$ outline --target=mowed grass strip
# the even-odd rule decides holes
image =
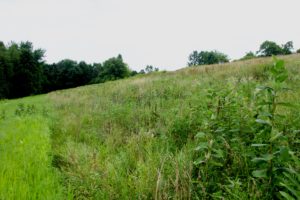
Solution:
[[[63,192],[57,172],[51,166],[51,157],[49,153],[51,150],[49,130],[47,123],[44,118],[35,116],[28,116],[24,117],[18,117],[1,121],[0,122],[0,199],[6,200],[13,199],[62,199]]]

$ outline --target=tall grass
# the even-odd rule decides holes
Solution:
[[[49,154],[51,151],[49,129],[43,118],[35,116],[36,117],[25,117],[12,119],[1,122],[0,131],[0,199],[62,199],[63,191],[59,181],[60,181],[59,174],[51,166],[51,158]]]
[[[299,175],[300,91],[300,55],[284,56],[287,77],[279,86],[271,75],[272,59],[257,59],[220,65],[193,67],[173,72],[155,73],[123,80],[50,93],[33,103],[39,105],[38,109],[43,110],[40,102],[51,101],[51,115],[45,115],[49,122],[51,153],[52,164],[46,169],[53,171],[58,170],[63,185],[73,199],[285,199],[298,199]],[[22,111],[22,106],[8,106],[14,109],[5,109],[5,116]],[[271,88],[277,91],[275,96],[269,89],[258,93],[258,89]],[[64,192],[64,199],[68,194]]]

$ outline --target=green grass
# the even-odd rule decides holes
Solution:
[[[49,154],[51,151],[49,129],[43,118],[39,117],[25,117],[23,118],[16,118],[2,122],[1,121],[0,136],[0,199],[57,199],[62,197],[62,188],[59,182],[60,179],[56,170],[51,167],[51,158]]]
[[[0,119],[1,151],[1,155],[10,155],[13,147],[21,140],[31,141],[25,150],[18,151],[13,161],[1,159],[0,172],[5,173],[5,184],[0,183],[0,199],[35,199],[53,198],[53,193],[58,195],[55,199],[214,199],[283,199],[285,194],[298,198],[293,191],[298,189],[300,184],[295,174],[299,173],[299,163],[300,103],[300,55],[284,56],[289,77],[280,87],[290,89],[277,93],[276,102],[284,102],[286,106],[278,106],[273,114],[271,128],[257,119],[268,119],[267,108],[264,104],[265,93],[259,96],[255,92],[260,85],[279,88],[270,78],[269,69],[273,61],[269,58],[251,60],[226,64],[187,68],[173,72],[160,72],[107,83],[54,92],[44,95],[9,101],[0,102]],[[44,161],[37,169],[33,164],[26,167],[11,163],[23,160],[25,154],[26,163]],[[268,173],[260,177],[262,169],[268,169]],[[23,177],[17,181],[11,180],[14,176]],[[31,174],[32,180],[27,180],[25,174]],[[2,149],[5,135],[7,147]],[[20,187],[31,188],[21,192]],[[41,187],[40,184],[48,184],[48,187]],[[9,187],[14,184],[20,186]]]

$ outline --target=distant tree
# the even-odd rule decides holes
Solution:
[[[21,42],[20,46],[14,44],[10,47],[10,51],[12,51],[11,57],[14,63],[13,72],[13,76],[11,80],[12,87],[10,93],[11,97],[21,97],[29,95],[41,93],[40,92],[42,88],[43,76],[43,66],[44,62],[43,60],[44,54],[44,50],[38,49],[34,51],[32,43],[28,42]],[[17,53],[13,51],[17,50]],[[16,53],[15,55],[12,54]]]
[[[97,67],[89,65],[83,61],[81,61],[78,65],[80,72],[78,79],[78,83],[81,85],[85,85],[90,83],[92,79],[93,79],[98,76],[99,71]]]
[[[255,52],[254,54],[251,50],[250,52],[247,52],[245,56],[240,59],[241,60],[246,60],[256,58]]]
[[[146,73],[150,73],[154,71],[154,69],[152,65],[147,65],[145,68]]]
[[[130,72],[130,76],[134,76],[138,74],[138,72],[134,70]]]
[[[3,42],[0,41],[0,99],[5,98],[8,96],[9,92],[9,80],[7,78],[7,72],[6,72],[8,67],[7,64],[8,66],[7,50]]]
[[[116,56],[118,57],[114,57],[109,59],[103,63],[102,69],[99,75],[95,78],[94,82],[97,83],[99,83],[111,80],[115,80],[127,77],[131,76],[130,75],[130,71],[126,63],[123,62],[123,59],[121,55]]]
[[[293,42],[292,41],[288,41],[286,44],[282,45],[283,53],[285,55],[292,54],[293,46]]]
[[[198,51],[193,51],[189,56],[188,61],[189,59],[188,66],[194,66],[199,65],[199,55]]]
[[[159,68],[158,67],[154,67],[151,65],[147,65],[145,68],[145,69],[140,70],[139,74],[147,74],[145,73],[149,74],[147,73],[158,72],[159,70]]]
[[[263,57],[267,56],[278,55],[287,55],[292,53],[293,46],[293,42],[291,41],[290,41],[285,44],[280,46],[274,42],[272,41],[264,41],[260,46],[260,48],[258,52],[256,53],[260,56],[264,56]]]
[[[263,42],[260,46],[259,51],[256,53],[259,54],[261,56],[266,56],[279,55],[283,53],[283,51],[281,47],[279,45],[272,41],[267,41]]]
[[[141,69],[139,73],[140,74],[145,74],[146,73],[144,69]]]
[[[228,56],[220,52],[216,51],[200,51],[202,52],[193,51],[190,55],[188,64],[189,66],[202,65],[217,64],[229,62]]]
[[[78,63],[75,61],[69,59],[65,59],[57,63],[50,64],[46,64],[43,59],[45,51],[41,49],[34,49],[32,43],[28,42],[22,42],[19,44],[13,42],[6,46],[3,42],[0,41],[0,99],[5,98],[16,98],[50,91],[75,87],[92,83],[104,82],[108,80],[114,80],[130,76],[138,73],[135,71],[131,72],[126,64],[124,63],[121,54],[115,58],[109,59],[102,64],[100,63],[95,63],[91,65],[83,61]]]
[[[300,49],[299,49],[295,52],[300,53]]]

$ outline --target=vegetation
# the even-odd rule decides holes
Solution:
[[[129,66],[124,62],[121,55],[109,59],[102,63],[87,64],[85,61],[78,62],[68,59],[61,60],[58,63],[48,64],[43,60],[45,51],[41,49],[34,49],[32,43],[28,42],[22,42],[19,44],[13,42],[7,45],[0,41],[0,99],[11,98],[16,98],[50,92],[56,90],[71,88],[95,83],[99,83],[126,78],[132,76],[159,71],[159,69],[150,65],[138,72],[130,70]],[[275,55],[287,55],[292,53],[293,44],[292,40],[281,46],[277,45],[275,42],[265,41],[261,46],[256,56],[252,51],[248,53],[240,60],[245,60],[254,58]],[[188,66],[216,64],[229,62],[228,56],[217,51],[195,51],[189,55]]]
[[[224,54],[217,51],[202,51],[200,52],[196,51],[192,51],[194,52],[190,54],[189,59],[188,66],[205,65],[213,64],[217,64],[229,62],[228,56]]]
[[[15,98],[48,92],[61,89],[65,89],[95,83],[102,83],[107,81],[120,79],[138,74],[132,72],[124,62],[121,55],[115,58],[110,58],[102,64],[100,63],[88,64],[83,61],[78,63],[75,61],[69,59],[65,59],[57,63],[47,64],[43,61],[45,51],[41,49],[34,49],[32,43],[28,42],[21,42],[20,44],[12,43],[6,46],[0,41],[0,99],[7,98]]]
[[[298,85],[300,78],[299,54],[295,54],[276,59],[262,58],[219,65],[204,66],[200,68],[192,67],[174,72],[160,73],[152,73],[117,81],[54,92],[45,95],[13,100],[0,101],[0,174],[0,199],[162,199],[299,199],[300,179],[299,147],[300,121],[300,89]],[[8,156],[14,153],[14,157]]]
[[[280,46],[274,42],[270,41],[266,41],[262,43],[258,52],[257,53],[258,55],[263,56],[281,55],[288,55],[292,53],[293,46],[293,42],[291,41],[290,41],[285,44],[281,46]]]
[[[239,60],[245,60],[252,59],[258,57],[254,54],[256,53],[254,53],[252,51],[248,52],[247,52],[245,56]]]
[[[68,198],[68,193],[60,183],[61,178],[57,170],[51,166],[52,158],[49,154],[51,151],[50,130],[47,121],[45,110],[39,112],[36,102],[40,103],[40,99],[37,97],[32,98],[27,98],[25,101],[33,103],[26,106],[22,103],[14,102],[1,102],[0,131],[0,199],[64,199]]]
[[[285,44],[281,45],[281,46],[272,41],[267,40],[261,44],[259,50],[255,53],[251,51],[247,52],[245,56],[239,59],[241,61],[247,60],[259,57],[268,57],[276,55],[289,55],[293,53],[293,42],[289,41]],[[206,65],[213,64],[217,64],[229,62],[228,56],[222,53],[215,51],[205,51],[197,52],[199,51],[194,51],[189,55],[188,62],[188,66]],[[299,50],[296,52],[299,53]]]

